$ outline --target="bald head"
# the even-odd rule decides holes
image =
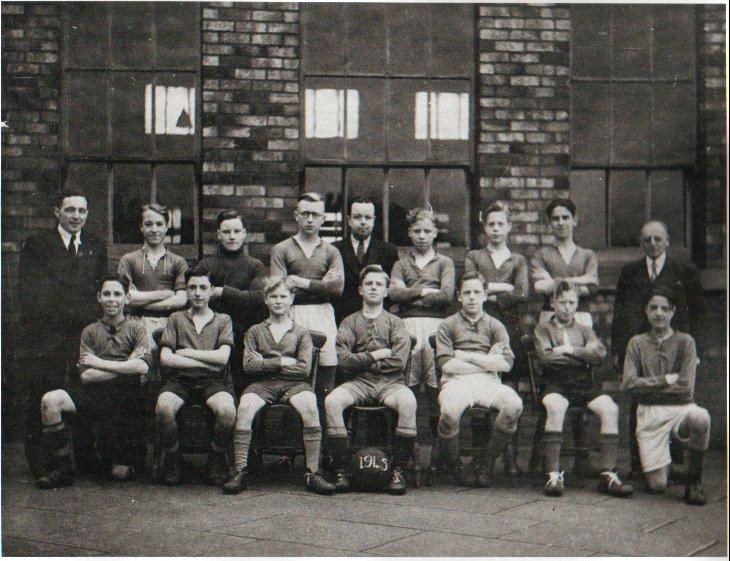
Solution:
[[[646,256],[652,259],[656,259],[666,252],[669,245],[669,234],[668,227],[662,221],[649,221],[642,227],[640,237],[640,242]]]

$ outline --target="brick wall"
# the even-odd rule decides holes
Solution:
[[[204,255],[215,251],[215,219],[221,208],[232,207],[241,210],[252,242],[249,247],[251,253],[268,260],[268,248],[293,231],[292,212],[298,194],[299,122],[299,15],[297,4],[215,2],[203,4],[202,67],[203,91],[203,223]]]

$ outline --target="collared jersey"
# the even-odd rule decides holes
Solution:
[[[165,253],[153,267],[147,259],[147,255],[143,248],[124,254],[120,260],[118,268],[118,275],[127,280],[131,287],[139,291],[172,290],[176,291],[186,289],[184,275],[188,267],[186,260],[182,257],[166,249]],[[136,308],[132,311],[138,315],[167,315],[157,312],[146,312],[144,308]]]
[[[503,311],[509,310],[514,312],[514,307],[517,303],[526,301],[530,293],[529,280],[529,270],[527,260],[522,255],[513,252],[498,268],[487,248],[469,251],[464,264],[466,272],[479,272],[485,278],[488,283],[511,283],[515,288],[512,293],[504,293],[497,295],[497,303]]]
[[[446,317],[453,298],[455,287],[455,267],[452,259],[447,256],[435,252],[433,257],[422,269],[416,265],[415,250],[411,249],[400,259],[394,265],[391,277],[391,284],[389,293],[391,301],[400,305],[399,316],[403,318],[412,317]],[[435,288],[440,292],[421,297],[420,293],[423,288]],[[398,285],[399,281],[405,284],[405,288]]]
[[[244,338],[244,350],[243,367],[245,373],[256,377],[275,380],[308,381],[310,374],[313,349],[312,339],[308,330],[300,325],[293,323],[291,327],[282,337],[280,341],[276,342],[269,328],[271,321],[268,319],[263,322],[255,325],[249,329]],[[295,358],[298,362],[293,366],[281,366],[281,357]]]
[[[569,278],[590,275],[594,277],[595,281],[587,285],[590,295],[580,299],[578,311],[589,311],[589,298],[597,292],[599,283],[598,274],[598,263],[594,251],[576,245],[576,249],[569,263],[565,262],[556,245],[539,248],[530,259],[530,266],[533,282],[549,278]],[[546,294],[543,309],[550,310],[550,298]]]
[[[233,348],[234,343],[231,317],[227,315],[214,312],[212,319],[204,325],[200,333],[196,332],[192,311],[188,309],[174,312],[169,316],[159,344],[160,348],[167,347],[174,351],[183,348],[199,350],[216,350],[225,344]],[[215,372],[205,369],[186,369],[175,373],[181,377],[199,378],[208,378],[217,376]],[[218,375],[224,376],[225,366]]]

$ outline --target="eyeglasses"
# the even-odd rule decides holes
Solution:
[[[313,219],[317,219],[321,218],[325,215],[324,214],[311,211],[297,211],[297,214],[302,217],[306,219],[312,218]]]

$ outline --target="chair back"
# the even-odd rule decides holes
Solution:
[[[316,384],[319,359],[321,350],[326,342],[327,337],[324,333],[312,330],[311,329],[310,333],[313,344],[313,349],[312,362],[309,382],[312,388],[314,388]]]

